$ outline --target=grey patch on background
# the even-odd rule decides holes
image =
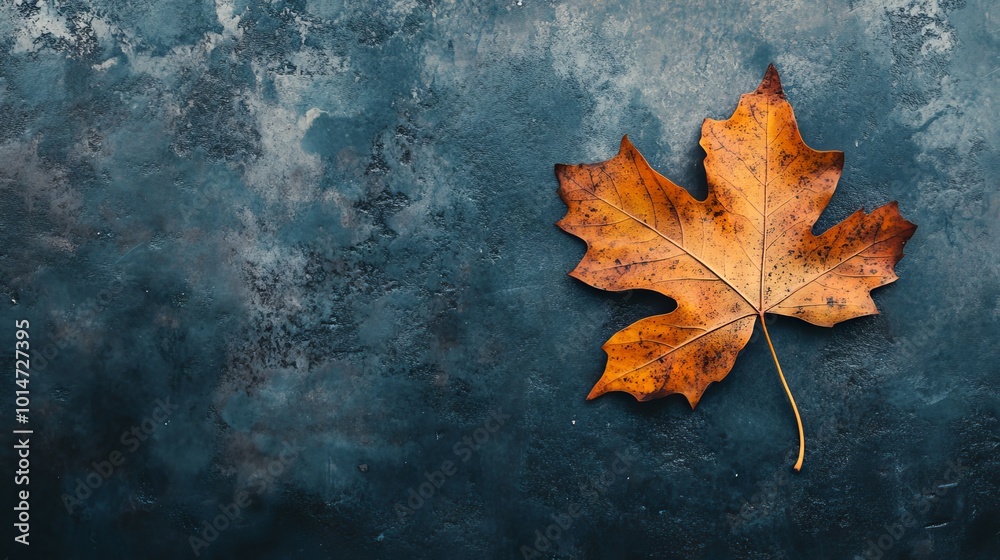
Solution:
[[[0,224],[5,325],[29,317],[33,343],[65,342],[41,374],[32,379],[32,553],[47,557],[191,557],[189,539],[273,464],[287,442],[302,449],[199,557],[308,558],[518,558],[571,502],[585,501],[585,512],[551,541],[545,557],[742,558],[996,558],[1000,553],[998,490],[998,223],[1000,36],[989,1],[858,1],[842,5],[787,2],[705,7],[695,2],[593,6],[589,3],[271,2],[127,3],[103,0],[88,5],[8,4],[0,8]],[[679,396],[640,405],[622,393],[583,401],[604,368],[601,344],[617,330],[673,304],[655,293],[602,293],[568,277],[585,247],[552,225],[564,214],[552,165],[607,159],[627,133],[655,168],[701,197],[707,188],[698,140],[703,118],[728,118],[741,94],[754,89],[769,61],[776,64],[808,145],[845,151],[845,176],[816,230],[893,200],[919,228],[898,268],[899,281],[874,293],[881,314],[822,329],[782,317],[769,326],[805,422],[807,453],[802,474],[787,473],[796,444],[794,422],[765,347],[756,339],[693,412]],[[167,396],[181,406],[78,508],[68,514],[61,499]],[[459,466],[410,515],[396,508],[449,459]],[[498,406],[511,418],[471,454],[463,447]],[[618,452],[633,458],[623,480],[595,486]],[[121,285],[101,306],[86,305],[115,282]],[[951,462],[965,467],[954,482],[942,482]],[[908,512],[915,520],[897,538],[894,526]]]

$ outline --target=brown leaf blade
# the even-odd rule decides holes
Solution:
[[[560,195],[569,209],[558,226],[587,242],[587,252],[570,275],[592,286],[613,291],[646,288],[677,300],[676,311],[643,319],[615,334],[603,347],[608,355],[606,370],[587,398],[591,399],[611,391],[624,391],[643,401],[680,392],[694,408],[709,385],[726,377],[750,337],[757,317],[772,313],[796,317],[824,327],[855,317],[877,313],[869,291],[898,279],[893,270],[916,226],[902,218],[894,201],[868,214],[859,211],[818,236],[811,230],[832,196],[843,169],[843,152],[813,150],[804,143],[775,69],[771,65],[757,91],[743,95],[733,115],[725,121],[705,120],[702,137],[710,193],[703,202],[652,169],[626,136],[616,156],[602,163],[556,166]]]
[[[570,275],[604,290],[651,289],[676,300],[679,306],[672,313],[644,319],[616,334],[603,346],[610,357],[606,371],[587,399],[612,391],[626,391],[642,401],[676,392],[685,394],[694,407],[709,383],[723,379],[752,333],[755,307],[721,275],[731,271],[726,263],[718,272],[707,262],[732,259],[734,276],[749,286],[753,279],[734,266],[748,257],[724,241],[728,234],[743,230],[743,226],[726,219],[708,219],[713,210],[652,169],[625,136],[617,156],[606,162],[573,166],[556,166],[561,185],[559,193],[570,209],[558,226],[588,242],[588,253]],[[712,334],[722,329],[726,336]]]

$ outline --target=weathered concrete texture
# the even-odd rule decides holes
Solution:
[[[37,558],[191,558],[191,534],[206,539],[201,558],[831,558],[1000,558],[998,279],[1000,28],[994,2],[917,0],[814,2],[492,2],[134,2],[98,0],[91,4],[14,2],[0,6],[0,264],[6,365],[13,362],[13,319],[29,318],[36,359],[32,383],[31,551]],[[901,281],[876,293],[880,314],[824,329],[782,318],[769,327],[804,417],[808,446],[803,473],[789,473],[797,440],[792,416],[763,340],[755,337],[724,382],[711,386],[695,412],[678,396],[640,405],[623,394],[583,401],[605,365],[601,344],[618,329],[671,304],[647,293],[600,293],[566,276],[585,248],[552,224],[564,214],[552,165],[607,159],[626,133],[657,169],[699,194],[706,190],[698,138],[703,117],[725,118],[773,60],[810,146],[845,151],[845,177],[817,229],[894,199],[919,228],[898,268]],[[179,406],[142,441],[120,437],[167,399]],[[86,496],[86,479],[116,450],[125,459]],[[7,382],[0,417],[13,418],[13,385]]]

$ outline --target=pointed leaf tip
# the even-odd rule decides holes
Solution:
[[[760,85],[755,93],[760,94],[774,94],[781,98],[785,98],[785,97],[778,73],[772,62],[768,67],[764,77]]]

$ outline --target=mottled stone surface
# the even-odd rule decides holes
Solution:
[[[998,282],[1000,17],[992,1],[718,2],[306,2],[45,2],[4,2],[0,12],[0,280],[5,365],[13,366],[14,319],[31,320],[31,549],[13,543],[13,375],[2,386],[5,549],[15,558],[203,558],[830,558],[1000,558]],[[794,421],[763,340],[755,336],[726,380],[710,388],[695,412],[678,396],[641,404],[622,394],[583,400],[605,365],[600,345],[618,329],[671,305],[659,295],[599,292],[565,276],[583,254],[583,244],[552,225],[564,212],[552,165],[607,159],[626,132],[654,167],[699,194],[706,190],[698,138],[703,117],[727,118],[741,93],[754,89],[769,61],[777,65],[807,144],[846,152],[845,177],[817,229],[894,199],[918,229],[897,269],[902,280],[875,293],[881,313],[825,329],[782,318],[769,327],[803,415],[808,445],[803,472],[789,473],[796,446]]]

